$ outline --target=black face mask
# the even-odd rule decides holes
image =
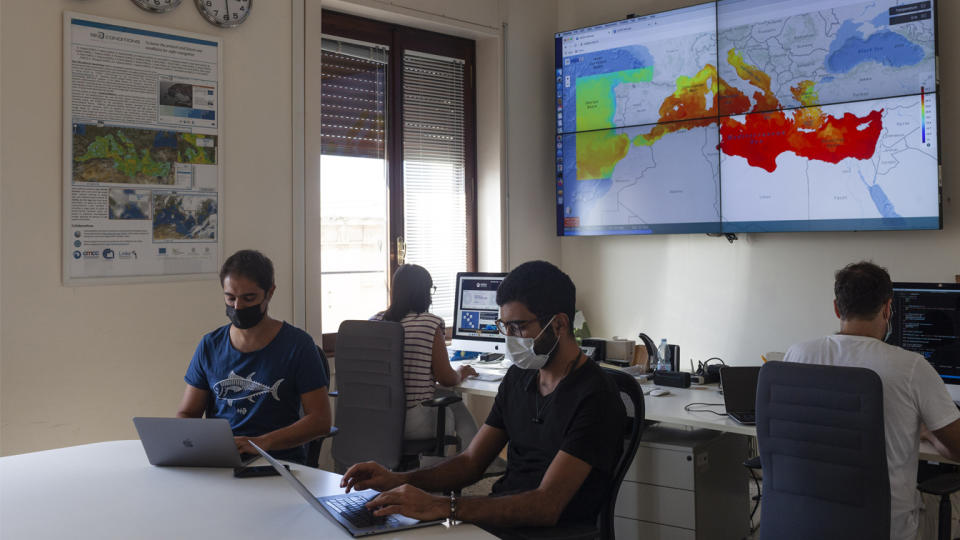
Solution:
[[[262,321],[266,313],[261,310],[262,303],[238,310],[235,308],[227,305],[225,313],[233,325],[239,329],[248,329],[254,327]]]

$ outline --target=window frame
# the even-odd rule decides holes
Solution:
[[[478,265],[477,181],[476,56],[475,41],[434,32],[328,10],[321,10],[321,33],[326,35],[368,42],[389,47],[387,77],[386,147],[388,179],[388,268],[387,285],[388,297],[392,286],[392,276],[399,266],[397,248],[399,238],[404,238],[403,159],[403,139],[402,135],[403,115],[403,51],[410,50],[464,60],[464,180],[466,216],[466,239],[467,271],[476,272]],[[322,333],[322,348],[326,353],[334,354],[337,333]],[[446,339],[452,339],[452,329],[446,327]]]

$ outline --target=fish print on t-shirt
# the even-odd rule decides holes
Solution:
[[[253,403],[259,397],[266,394],[271,394],[273,398],[279,401],[278,389],[284,379],[280,379],[275,382],[272,387],[253,380],[254,372],[245,378],[236,374],[232,369],[227,378],[215,383],[213,389],[216,394],[218,399],[226,400],[229,407],[232,406],[234,401],[238,401],[246,399]]]

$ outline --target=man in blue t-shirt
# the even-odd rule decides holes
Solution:
[[[272,262],[259,251],[241,250],[227,259],[219,273],[226,304],[226,315],[232,322],[204,336],[197,348],[185,376],[187,386],[176,416],[186,418],[215,417],[228,419],[234,434],[238,450],[244,453],[257,454],[248,441],[252,441],[278,458],[303,463],[306,457],[303,445],[331,430],[331,413],[327,393],[329,378],[313,340],[305,331],[267,316],[268,304],[276,288]]]

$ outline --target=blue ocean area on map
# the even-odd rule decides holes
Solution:
[[[177,233],[182,236],[191,236],[194,228],[199,225],[204,223],[209,216],[217,213],[216,203],[212,203],[209,207],[197,212],[196,215],[185,213],[181,207],[171,208],[164,208],[158,211],[154,219],[154,227],[165,225],[173,225]]]
[[[124,205],[119,215],[116,215],[112,206],[109,210],[109,219],[147,219],[148,217],[144,213],[140,206],[132,202],[126,202]]]
[[[570,87],[564,85],[563,96],[563,131],[568,133],[576,131],[576,79],[581,77],[649,67],[654,65],[654,59],[646,47],[637,45],[615,49],[599,51],[582,55],[569,57],[571,63],[563,67],[564,78],[570,77]]]
[[[886,11],[881,11],[875,18],[871,20],[871,24],[876,27],[880,28],[889,25],[889,13]]]
[[[859,30],[863,23],[855,23],[848,20],[843,23],[830,47],[830,53],[826,58],[825,63],[828,70],[834,73],[845,73],[862,63],[871,61],[892,67],[901,67],[915,65],[924,59],[924,50],[900,34],[887,30],[880,30],[865,38]]]
[[[872,200],[881,216],[885,218],[898,218],[902,217],[897,213],[893,204],[880,185],[875,183],[869,184],[864,178],[861,172],[858,171],[861,180],[867,188]]]
[[[177,148],[178,144],[176,133],[171,131],[158,131],[154,139],[154,147],[160,147]]]

